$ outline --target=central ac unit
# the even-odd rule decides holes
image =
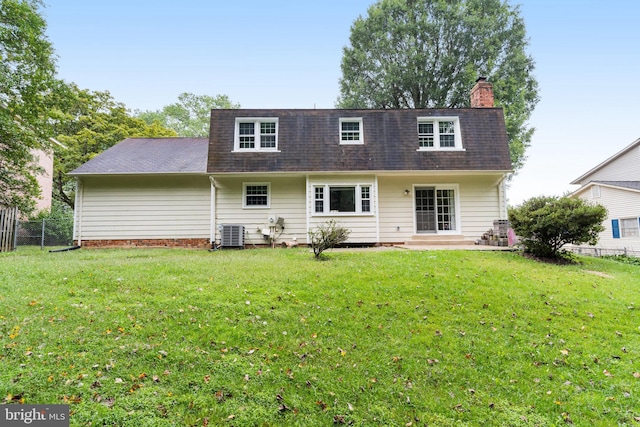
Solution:
[[[221,227],[221,247],[239,247],[244,248],[244,225],[228,224],[222,224]]]

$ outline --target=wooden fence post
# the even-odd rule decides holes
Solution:
[[[15,208],[0,209],[0,252],[15,250],[15,245],[17,234],[17,229],[18,207],[13,207]]]

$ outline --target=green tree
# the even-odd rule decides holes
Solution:
[[[210,115],[212,109],[233,109],[240,108],[240,104],[234,104],[227,95],[217,95],[214,97],[206,95],[197,95],[190,93],[183,93],[178,96],[178,102],[164,107],[160,110],[152,111],[137,112],[136,116],[149,124],[156,122],[163,126],[174,130],[179,136],[192,137],[209,137]]]
[[[496,105],[504,108],[512,162],[515,171],[520,169],[525,159],[525,151],[529,144],[534,130],[526,124],[538,100],[537,83],[533,75],[534,62],[527,52],[528,42],[524,22],[517,7],[512,7],[507,0],[380,0],[369,8],[367,17],[358,17],[351,27],[350,45],[344,48],[342,62],[341,93],[337,105],[341,108],[456,108],[469,106],[469,92],[478,76],[486,76],[493,84]]]
[[[606,219],[607,211],[603,206],[597,204],[593,205],[581,198],[541,196],[529,199],[517,207],[509,209],[508,215],[511,226],[524,247],[525,251],[539,257],[550,258],[561,258],[564,254],[562,247],[567,244],[573,244],[577,245],[585,243],[593,245],[597,243],[600,232],[604,230],[602,223]]]
[[[73,180],[66,174],[123,139],[133,137],[165,137],[176,136],[175,131],[163,127],[157,123],[148,124],[142,119],[131,116],[123,104],[115,101],[107,90],[103,92],[80,89],[74,84],[58,82],[50,100],[54,114],[53,127],[56,137],[65,147],[55,147],[53,198],[73,208],[75,186]]]
[[[55,65],[52,46],[45,34],[47,24],[39,14],[40,0],[0,0],[0,206],[16,206],[24,213],[30,213],[34,207],[34,198],[38,196],[39,190],[35,175],[38,171],[34,161],[33,150],[48,148],[48,113],[45,101],[50,87],[53,83],[55,74]]]

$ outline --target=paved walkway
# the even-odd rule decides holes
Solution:
[[[362,247],[340,248],[332,248],[327,250],[327,252],[354,251],[360,250],[373,251],[398,250],[432,251],[433,250],[456,250],[479,251],[516,251],[519,249],[512,247],[505,247],[481,245],[420,245],[410,244],[412,245],[397,244],[399,245]]]
[[[396,247],[404,249],[413,250],[458,250],[481,251],[516,251],[517,249],[513,247],[478,245],[413,245],[396,245]]]

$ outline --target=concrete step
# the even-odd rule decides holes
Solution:
[[[414,235],[411,239],[405,242],[405,245],[410,246],[418,246],[422,245],[424,246],[428,245],[433,246],[456,246],[458,245],[463,246],[474,245],[475,241],[465,240],[464,236],[460,235]]]

